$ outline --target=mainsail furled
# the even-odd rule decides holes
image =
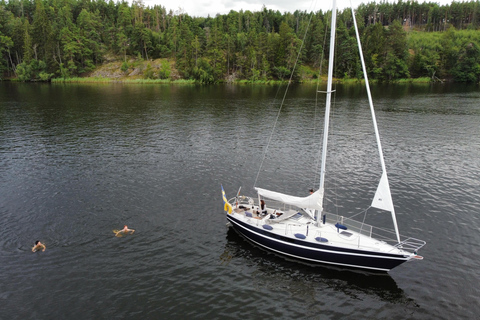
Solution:
[[[323,196],[322,191],[318,190],[312,194],[306,197],[301,197],[293,196],[260,188],[255,188],[259,195],[269,199],[276,200],[289,205],[295,206],[299,208],[305,209],[309,209],[322,211],[322,200]]]

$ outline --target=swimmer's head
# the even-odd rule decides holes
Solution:
[[[37,245],[40,241],[38,239],[36,242],[35,240],[35,245]]]
[[[124,229],[127,229],[128,228],[127,225],[124,225]]]

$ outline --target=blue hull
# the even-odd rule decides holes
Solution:
[[[274,234],[266,230],[250,225],[238,220],[231,216],[227,215],[228,220],[236,231],[252,242],[259,246],[288,257],[301,260],[308,263],[323,264],[380,271],[388,271],[401,264],[407,261],[409,258],[403,255],[382,253],[371,251],[359,250],[336,247],[327,244],[315,243]]]

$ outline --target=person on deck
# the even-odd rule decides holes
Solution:
[[[44,250],[45,252],[46,246],[43,244],[38,240],[34,242],[36,243],[35,244],[33,248],[32,246],[32,252],[35,252],[40,250],[41,248],[43,252]]]
[[[264,200],[261,200],[260,205],[261,213],[262,215],[266,215],[267,213],[267,208]]]

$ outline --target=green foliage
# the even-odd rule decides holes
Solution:
[[[461,82],[469,82],[478,83],[480,79],[480,48],[478,44],[474,42],[470,42],[464,44],[459,51],[459,58],[454,68],[453,69],[452,73],[456,81]]]
[[[44,73],[43,71],[38,74],[38,79],[41,81],[46,81],[50,80],[53,75],[54,74],[49,74],[45,72]]]
[[[143,73],[144,78],[147,79],[154,79],[154,70],[150,63],[149,63],[145,69]]]
[[[46,64],[44,61],[32,59],[30,63],[24,62],[17,66],[17,76],[20,81],[48,81],[53,75],[46,72]]]
[[[265,8],[257,12],[244,11],[219,14],[214,17],[192,17],[184,13],[176,14],[161,5],[146,6],[143,1],[117,2],[102,0],[74,0],[62,1],[22,0],[2,2],[0,9],[0,75],[16,75],[21,80],[48,80],[52,74],[62,78],[76,77],[94,69],[104,62],[106,53],[120,55],[123,62],[121,69],[125,73],[131,66],[126,62],[133,57],[141,61],[167,58],[174,61],[177,70],[181,77],[203,83],[213,83],[229,79],[242,79],[252,82],[289,79],[293,69],[293,81],[303,81],[319,76],[307,70],[322,68],[321,73],[325,73],[328,50],[329,23],[331,12],[305,12],[283,13]],[[377,1],[360,5],[356,12],[368,72],[372,80],[387,81],[420,77],[434,79],[439,78],[465,82],[479,82],[478,47],[480,43],[480,8],[477,1],[457,2],[442,7],[435,3],[403,1],[395,3]],[[336,76],[340,78],[358,78],[362,75],[350,10],[343,10],[337,20]],[[141,71],[146,79],[170,79],[172,72],[169,63],[163,63],[159,71],[150,66]]]
[[[61,78],[65,79],[70,77],[70,74],[68,68],[65,67],[63,63],[60,63],[59,68],[59,72],[58,72]]]
[[[9,52],[9,48],[13,47],[13,42],[11,38],[6,36],[3,36],[0,32],[0,56],[3,56]],[[0,60],[0,78],[1,80],[1,75],[4,71],[8,69],[6,62],[7,61]]]
[[[214,77],[214,71],[212,67],[208,62],[208,61],[202,58],[198,62],[198,66],[194,67],[192,71],[192,77],[197,81],[203,84],[208,84],[215,83],[216,81]]]
[[[339,20],[337,30],[337,42],[339,47],[343,49],[337,51],[337,56],[336,71],[339,78],[342,73],[344,78],[348,78],[355,77],[357,70],[357,64],[359,55],[358,51],[356,38],[352,35],[351,35],[343,22]]]
[[[159,79],[168,79],[170,78],[171,70],[170,66],[168,62],[169,61],[166,61],[162,63],[161,66],[159,73]]]
[[[16,69],[17,76],[20,81],[30,81],[32,78],[32,71],[30,65],[25,63],[22,63],[18,65]]]
[[[23,61],[27,63],[28,63],[32,60],[33,56],[33,50],[32,41],[29,30],[30,26],[28,20],[26,20],[24,30],[25,30],[24,35],[23,44],[24,42],[23,53],[24,51],[23,57]]]
[[[121,66],[121,70],[124,72],[128,71],[129,67],[129,64],[125,61],[124,61]]]
[[[440,43],[441,33],[430,33],[410,32],[407,37],[408,45],[412,54],[409,55],[409,70],[412,77],[416,78],[424,76],[434,78],[440,69],[440,53],[443,51]]]
[[[290,70],[285,67],[281,66],[279,67],[274,67],[274,72],[276,75],[278,79],[285,80],[290,74]]]

